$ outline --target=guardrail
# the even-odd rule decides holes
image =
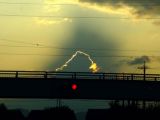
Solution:
[[[81,72],[64,72],[46,71],[0,71],[0,78],[49,78],[66,79],[86,79],[103,80],[138,80],[155,81],[160,81],[160,74],[144,74],[126,73],[99,73]]]

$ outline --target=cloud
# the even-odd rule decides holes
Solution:
[[[132,8],[134,9],[130,9],[131,14],[135,15],[137,18],[140,17],[155,17],[160,16],[160,1],[158,0],[79,0],[79,2],[85,3],[89,3],[93,5],[98,5],[102,7],[106,7],[106,8],[110,6],[111,6],[116,9],[117,8],[121,8],[125,6],[127,6]]]
[[[160,25],[160,21],[155,21],[152,23],[158,26]]]
[[[150,63],[151,62],[151,58],[148,56],[140,56],[142,57],[137,57],[134,59],[128,62],[129,65],[132,65],[143,64],[145,60],[146,63]]]

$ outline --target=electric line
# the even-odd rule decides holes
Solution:
[[[69,57],[72,55],[68,54],[35,54],[31,53],[33,54],[27,53],[14,53],[0,52],[0,55],[6,55],[21,56],[48,56],[53,57],[57,56],[62,57]],[[127,56],[123,55],[118,55],[120,56],[116,55],[115,56],[111,55],[101,55],[103,56],[99,55],[91,55],[91,57],[100,58],[129,58],[142,57],[140,56],[134,56],[132,55],[128,56],[126,55]],[[160,56],[147,56],[150,57],[160,57]]]
[[[67,5],[71,6],[74,6],[79,4],[77,3],[39,3],[25,2],[0,2],[0,4],[4,4],[15,5],[57,5],[61,6],[59,5],[64,6],[69,6]],[[120,3],[107,3],[107,2],[103,4],[106,6],[122,6],[124,4],[125,5],[140,6],[160,6],[160,2],[152,3],[154,2],[132,2],[122,3],[124,2]]]
[[[99,17],[94,16],[88,17],[90,16],[45,16],[33,15],[29,15],[15,14],[0,14],[0,16],[11,17],[37,17],[42,18],[40,17],[45,18],[65,18],[80,19],[130,19],[128,17],[124,18],[116,17],[103,17],[99,16]]]
[[[124,52],[158,52],[159,54],[160,50],[141,50],[129,49],[131,50],[127,49],[129,50],[125,49],[111,49],[107,48],[109,49],[105,48],[104,49],[100,48],[102,49],[96,48],[76,48],[72,47],[71,49],[71,47],[69,48],[65,47],[67,48],[63,47],[51,46],[42,45],[44,46],[39,45],[41,46],[27,46],[13,45],[0,44],[1,47],[6,47],[21,48],[34,48],[38,49],[36,48],[42,49],[40,48],[45,49],[54,49],[69,50],[71,51],[76,50],[80,50],[95,51],[106,51],[104,52],[111,51],[117,51],[121,52],[119,51]]]
[[[53,46],[49,45],[41,44],[37,42],[33,43],[34,42],[27,42],[19,40],[2,39],[1,39],[0,40],[0,41],[9,42],[21,44],[25,44],[23,45],[14,45],[0,44],[0,46],[5,47],[16,47],[14,48],[18,47],[16,48],[20,47],[37,48],[50,49],[54,49],[69,50],[71,51],[76,50],[81,50],[96,51],[114,51],[129,52],[160,52],[160,50],[147,50],[143,49],[139,50],[135,49],[115,49],[111,48],[113,49],[109,48],[90,48],[78,47],[80,48],[76,47],[67,47]],[[26,45],[30,45],[31,46],[26,46]]]
[[[28,2],[30,3],[24,2],[25,3],[21,2],[23,3],[18,2],[20,3],[16,2],[18,3],[14,2],[0,2],[0,4],[4,4],[17,5],[51,5],[55,6],[53,5],[58,6],[56,5],[61,6],[74,6],[79,4],[77,4],[63,3],[34,3]]]
[[[106,52],[111,52],[109,51],[115,52],[113,51],[117,52],[115,51],[122,52],[152,52],[153,53],[154,52],[159,53],[160,51],[160,50],[141,50],[129,49],[131,50],[127,49],[129,50],[125,49],[109,49],[105,48],[107,49],[103,48],[105,49],[93,48],[73,48],[75,47],[71,48],[60,47],[54,46],[42,46],[44,47],[40,46],[24,46],[12,45],[0,44],[1,47],[6,47],[21,48],[31,48],[35,49],[33,48],[38,49],[54,49],[73,51],[77,50],[92,51],[96,51],[99,52],[99,51],[103,52],[101,51]]]
[[[20,45],[22,46],[18,45],[12,45],[0,44],[1,47],[7,47],[20,48],[24,47],[25,48],[37,48],[37,47],[31,46],[24,46]],[[45,48],[43,47],[39,47],[40,48]]]
[[[9,42],[18,43],[31,45],[38,46],[43,46],[41,44],[28,42],[17,40],[4,39],[0,39],[0,41],[4,41],[7,42],[5,41]]]
[[[7,17],[31,17],[46,18],[56,18],[60,19],[64,18],[77,19],[125,19],[123,20],[128,19],[133,19],[130,17],[112,17],[98,16],[56,16],[42,15],[29,15],[15,14],[0,14],[0,16]],[[140,19],[160,19],[160,17],[143,17],[141,18],[137,18]]]

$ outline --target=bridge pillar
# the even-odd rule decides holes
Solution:
[[[47,78],[47,72],[45,72],[44,77],[45,78]]]
[[[18,71],[16,71],[16,76],[14,77],[18,78]]]
[[[146,102],[147,101],[143,100],[143,109],[146,109]]]
[[[131,80],[133,80],[133,74],[131,74]]]
[[[61,107],[62,106],[62,102],[61,99],[57,99],[57,107]]]
[[[122,106],[124,109],[125,105],[125,100],[122,100]]]

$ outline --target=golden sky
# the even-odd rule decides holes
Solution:
[[[33,0],[0,0],[0,56],[1,60],[0,65],[0,70],[53,70],[62,65],[78,50],[85,52],[90,55],[95,62],[99,65],[100,71],[107,72],[141,72],[141,70],[137,70],[137,67],[142,65],[143,61],[145,60],[150,68],[147,72],[151,73],[160,73],[160,59],[159,55],[160,49],[160,3],[156,0],[151,1],[153,2],[148,2],[148,0],[141,0],[141,3],[137,0],[132,1],[128,0],[119,0],[119,2],[112,0],[101,0],[103,1],[95,0]],[[78,56],[69,66],[65,71],[88,71],[89,62],[84,56]]]

